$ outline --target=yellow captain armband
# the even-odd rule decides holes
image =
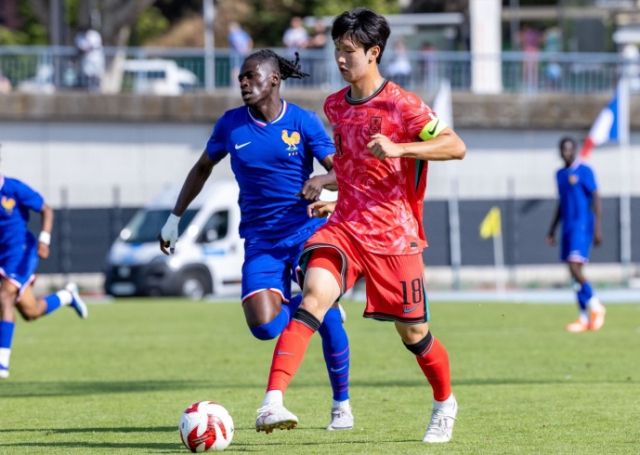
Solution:
[[[444,121],[436,117],[435,117],[426,125],[420,133],[419,136],[423,141],[427,141],[436,137],[448,126]]]

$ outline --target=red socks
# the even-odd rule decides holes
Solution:
[[[448,354],[445,348],[437,339],[433,338],[431,347],[426,354],[416,356],[417,361],[424,374],[432,387],[435,401],[444,401],[450,397],[451,393],[451,385],[449,361]]]
[[[280,336],[275,348],[268,382],[267,391],[274,390],[285,392],[291,380],[297,371],[302,362],[310,340],[315,331],[300,321],[293,319]]]

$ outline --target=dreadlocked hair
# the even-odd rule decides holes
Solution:
[[[309,75],[301,70],[301,67],[299,63],[300,59],[298,52],[295,52],[295,61],[288,60],[282,57],[270,50],[261,50],[250,55],[247,59],[262,61],[270,60],[277,64],[282,80],[290,78],[300,79],[304,77],[308,77]]]

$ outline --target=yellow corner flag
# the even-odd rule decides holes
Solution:
[[[492,237],[501,236],[501,215],[500,208],[494,205],[489,211],[481,223],[480,228],[480,234],[481,238],[486,239]]]

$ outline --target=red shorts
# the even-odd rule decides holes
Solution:
[[[364,277],[366,281],[366,306],[363,317],[396,321],[408,324],[419,324],[429,320],[428,304],[424,280],[422,254],[395,256],[376,255],[365,250],[344,229],[336,225],[324,225],[310,237],[305,245],[300,261],[303,277],[308,268],[315,267],[325,268],[333,274],[341,288],[341,295],[353,286],[357,280]]]

